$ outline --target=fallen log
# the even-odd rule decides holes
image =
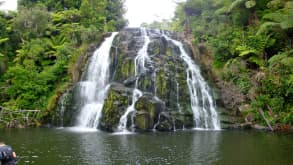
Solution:
[[[259,107],[259,111],[261,115],[266,122],[267,126],[269,127],[271,131],[274,131],[273,127],[271,126],[269,122],[266,118],[262,109],[260,108]]]

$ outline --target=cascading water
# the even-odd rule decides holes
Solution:
[[[112,43],[114,39],[118,32],[114,32],[110,37],[106,38],[102,44],[94,53],[89,62],[86,72],[84,76],[83,81],[80,82],[78,87],[80,92],[79,97],[83,105],[77,118],[76,126],[84,128],[91,128],[95,129],[98,127],[100,116],[101,118],[101,113],[103,106],[106,93],[109,86],[109,70],[110,60],[109,56]]]
[[[118,131],[127,132],[127,118],[130,113],[135,112],[135,104],[137,101],[143,94],[138,88],[138,83],[140,75],[146,72],[147,70],[146,66],[145,66],[147,62],[150,62],[150,59],[147,52],[149,43],[150,43],[150,39],[147,34],[146,29],[142,29],[141,32],[144,38],[144,44],[142,48],[139,51],[134,61],[135,65],[135,78],[136,76],[134,91],[133,89],[132,103],[127,109],[120,119],[120,121],[118,127]]]
[[[191,104],[191,106],[193,113],[195,124],[195,129],[207,129],[220,130],[220,124],[214,103],[211,95],[209,91],[210,90],[207,84],[202,77],[199,69],[195,63],[193,61],[188,55],[186,51],[185,51],[182,43],[178,41],[172,39],[166,35],[163,34],[164,37],[178,47],[179,47],[181,53],[180,56],[187,65],[188,67],[186,71],[187,75],[187,84],[189,89]]]

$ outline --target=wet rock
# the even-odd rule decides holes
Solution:
[[[161,113],[160,118],[158,122],[158,124],[156,128],[156,130],[161,131],[170,131],[175,129],[175,122],[173,117],[172,116],[171,117],[169,113],[165,112],[166,113]]]
[[[165,131],[175,128],[192,127],[194,124],[190,103],[190,98],[188,88],[186,81],[186,64],[180,57],[180,49],[171,42],[166,40],[161,34],[161,31],[155,30],[149,30],[148,33],[150,40],[147,51],[150,58],[145,64],[146,70],[138,75],[135,75],[135,58],[138,52],[144,44],[144,39],[141,34],[141,30],[136,28],[127,28],[119,33],[114,42],[115,48],[112,48],[111,53],[111,65],[112,81],[120,83],[124,85],[124,87],[133,89],[137,82],[137,88],[143,92],[143,96],[139,99],[135,105],[136,112],[133,119],[135,126],[137,130],[144,130],[153,129],[156,123],[160,123],[156,128]],[[107,127],[115,128],[118,124],[118,119],[121,115],[120,112],[124,111],[127,107],[124,105],[120,105],[124,108],[117,107],[124,110],[118,110],[116,112],[115,120],[111,120]],[[186,46],[187,52],[191,52],[189,48]],[[172,37],[175,37],[175,34],[169,33]],[[132,99],[132,95],[128,95],[128,98]],[[108,109],[109,104],[103,107]],[[161,118],[159,118],[160,114],[163,114]],[[181,110],[180,114],[176,113]],[[107,121],[102,124],[106,125]],[[131,125],[128,120],[128,125]]]
[[[163,111],[165,111],[165,106],[163,102],[154,98],[151,94],[145,94],[136,102],[135,107],[136,111],[137,109],[137,114],[135,117],[135,124],[137,128],[137,129],[141,129],[145,130],[149,129],[153,129],[153,128],[155,124],[158,120],[158,115]]]
[[[150,130],[154,128],[161,131],[170,131],[175,129],[188,128],[194,127],[194,123],[193,114],[191,108],[189,91],[187,83],[187,64],[180,58],[181,53],[179,48],[171,42],[162,37],[162,31],[156,30],[150,30],[147,32],[150,38],[150,42],[147,49],[149,59],[145,63],[145,70],[141,72],[137,72],[135,66],[137,53],[142,47],[144,43],[144,38],[139,28],[128,28],[121,31],[114,39],[110,53],[110,80],[112,83],[105,99],[99,126],[102,130],[111,131],[115,131],[118,125],[121,117],[132,103],[132,93],[135,86],[144,94],[139,98],[135,105],[136,111],[128,115],[127,127],[134,126],[136,130],[141,131]],[[73,100],[73,114],[79,113],[74,111],[83,104],[78,102],[78,97]],[[166,31],[163,33],[167,34],[173,38],[178,38],[175,33],[171,33]],[[184,45],[185,50],[192,56],[192,50],[186,45]]]
[[[105,99],[103,108],[102,112],[102,116],[100,120],[100,126],[99,124],[100,129],[108,131],[114,131],[117,127],[119,123],[120,117],[123,115],[127,108],[130,104],[131,98],[128,97],[133,94],[132,93],[132,89],[128,88],[121,84],[115,83],[113,83],[110,88],[108,94],[107,98]]]
[[[153,120],[151,118],[149,113],[145,112],[137,112],[137,113],[134,119],[135,121],[136,128],[139,130],[148,130],[152,129],[153,125]]]
[[[172,116],[176,117],[175,118],[175,128],[177,129],[190,128],[194,127],[194,125],[193,114],[191,113],[187,113],[183,114],[185,113],[175,112],[174,114],[174,111]]]
[[[268,131],[270,130],[268,127],[259,125],[258,124],[254,124],[253,126],[252,124],[252,128],[257,130],[261,130]]]

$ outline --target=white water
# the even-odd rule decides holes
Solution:
[[[141,74],[147,72],[146,63],[150,62],[150,59],[147,52],[148,46],[150,42],[150,39],[145,29],[142,29],[141,32],[144,38],[144,44],[142,48],[139,51],[134,61],[135,65],[135,74],[136,80],[134,90],[133,89],[132,103],[127,109],[120,119],[118,127],[118,131],[127,133],[128,132],[127,128],[127,124],[128,116],[129,114],[136,111],[135,108],[135,104],[137,101],[143,94],[138,88],[138,82],[140,75]],[[132,123],[133,125],[133,120]]]
[[[118,32],[114,32],[110,37],[106,38],[100,47],[96,50],[91,58],[86,71],[85,75],[84,80],[80,82],[78,87],[80,92],[80,99],[84,106],[80,109],[80,113],[77,118],[76,128],[77,126],[79,130],[92,130],[90,129],[96,130],[98,126],[104,102],[105,96],[109,87],[109,80],[110,50],[114,39]]]
[[[213,99],[210,93],[209,92],[210,90],[207,84],[202,77],[199,69],[192,59],[188,56],[187,52],[185,51],[182,43],[178,41],[174,40],[169,37],[165,35],[163,35],[166,39],[170,41],[179,47],[181,54],[180,56],[183,60],[188,66],[187,71],[186,69],[187,77],[187,84],[189,89],[191,104],[191,106],[193,113],[195,124],[195,129],[207,129],[220,130],[220,124]]]
[[[60,118],[60,122],[58,126],[60,127],[58,128],[63,128],[64,124],[64,114],[66,107],[65,108],[67,98],[66,100],[66,98],[68,95],[68,91],[66,91],[61,97],[59,102],[60,108],[59,112]]]
[[[156,124],[154,125],[153,130],[155,132],[157,127],[160,123],[161,116],[161,112],[158,117],[158,120]]]

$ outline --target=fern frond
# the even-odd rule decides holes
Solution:
[[[275,64],[280,63],[284,65],[291,66],[289,65],[293,65],[293,49],[285,52],[281,52],[283,53],[274,56],[269,59],[268,62],[270,66],[274,66]]]
[[[240,52],[239,56],[242,57],[253,54],[257,55],[258,53],[256,50],[252,49],[248,50],[247,50]]]
[[[287,9],[293,9],[293,1],[288,1],[290,2],[286,2],[285,7]]]
[[[251,56],[251,58],[250,56],[248,60],[251,62],[256,64],[261,67],[262,66],[264,66],[264,60],[263,59],[256,56]]]
[[[256,1],[252,0],[248,0],[250,1],[246,1],[245,4],[246,8],[251,9],[249,8],[253,8],[256,4]]]
[[[272,22],[266,22],[262,24],[261,23],[261,27],[260,25],[258,32],[257,31],[257,35],[259,35],[268,31],[272,29],[272,28],[279,27],[280,27],[280,23]]]
[[[1,39],[0,37],[0,44],[1,44],[9,40],[9,38],[3,38]]]
[[[245,0],[235,0],[230,6],[228,10],[230,12],[234,9],[239,6],[245,2]]]
[[[225,14],[229,12],[229,9],[227,7],[223,7],[215,11],[215,15],[221,15]]]
[[[275,12],[273,13],[269,13],[263,16],[263,19],[275,22],[281,22],[284,18],[284,14],[280,12]]]
[[[239,59],[237,58],[234,58],[230,59],[225,63],[224,68],[228,68],[230,65],[235,63],[239,61]]]

